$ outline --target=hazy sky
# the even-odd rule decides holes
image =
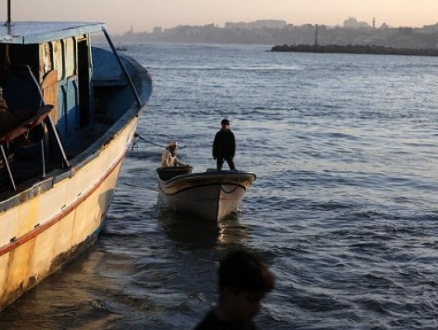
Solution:
[[[313,24],[340,25],[349,17],[354,17],[360,21],[367,21],[370,25],[374,16],[378,27],[384,22],[393,27],[406,26],[412,27],[438,23],[438,0],[12,0],[12,20],[69,20],[105,22],[110,33],[117,34],[128,31],[133,26],[134,31],[151,31],[153,27],[158,26],[169,28],[178,25],[203,25],[213,23],[221,27],[228,21],[235,22],[248,22],[260,19],[281,19],[290,24],[299,25],[308,23]],[[7,0],[0,0],[0,21],[7,21],[6,8]]]

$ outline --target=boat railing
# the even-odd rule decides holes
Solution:
[[[141,101],[137,91],[131,78],[131,77],[125,67],[110,37],[108,32],[105,27],[102,27],[102,30],[112,51],[113,52],[118,63],[125,77],[129,83],[129,87],[130,87],[136,101],[139,110],[140,109],[141,109],[143,105]]]
[[[20,138],[22,139],[23,146],[28,146],[42,141],[44,134],[44,128],[42,127],[44,119],[48,116],[53,107],[52,105],[48,105],[41,107],[29,118],[23,121],[16,126],[11,128],[2,134],[0,132],[0,146],[1,156],[9,178],[12,188],[16,191],[16,186],[13,174],[9,163],[10,157],[7,156],[5,148],[9,143]],[[2,117],[11,115],[6,111],[2,111],[0,114],[0,121],[3,121]],[[34,135],[31,133],[32,129],[36,129],[39,127],[38,133]],[[43,176],[45,175],[43,165]],[[34,137],[38,135],[38,139]],[[32,136],[32,139],[28,138]]]

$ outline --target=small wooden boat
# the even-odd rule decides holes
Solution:
[[[125,46],[117,46],[116,49],[118,51],[123,51],[121,52],[126,51],[127,51],[127,47]]]
[[[195,215],[208,220],[217,221],[238,210],[246,191],[256,179],[255,173],[235,170],[222,170],[220,171],[209,169],[205,172],[197,173],[192,173],[192,166],[186,167],[160,168],[156,169],[156,176],[158,181],[160,196],[163,201],[172,209],[177,211]]]
[[[105,215],[112,199],[123,160],[133,141],[139,113],[145,106],[152,92],[152,81],[147,71],[131,58],[125,56],[119,57],[102,23],[48,22],[11,22],[8,15],[8,23],[0,25],[0,304],[0,311],[45,278],[59,269],[95,241],[105,222]],[[90,33],[104,32],[113,52],[91,46]]]

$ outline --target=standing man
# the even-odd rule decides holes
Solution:
[[[233,132],[229,129],[230,123],[228,119],[223,119],[221,122],[221,129],[216,133],[215,138],[213,144],[213,157],[217,162],[217,170],[221,170],[225,159],[228,163],[230,170],[235,170],[235,166],[233,160],[235,153],[236,146],[235,142],[235,138]]]
[[[251,252],[243,250],[237,250],[230,253],[221,261],[218,273],[219,281],[219,301],[215,308],[210,311],[204,318],[193,330],[257,330],[253,318],[260,312],[262,299],[274,288],[275,279],[273,275],[266,267],[258,256]]]

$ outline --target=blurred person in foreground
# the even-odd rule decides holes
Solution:
[[[255,330],[256,328],[253,318],[260,312],[262,299],[274,288],[275,279],[273,275],[266,267],[258,256],[250,252],[243,250],[238,250],[230,253],[221,261],[218,273],[219,279],[219,302],[204,318],[193,330]]]

